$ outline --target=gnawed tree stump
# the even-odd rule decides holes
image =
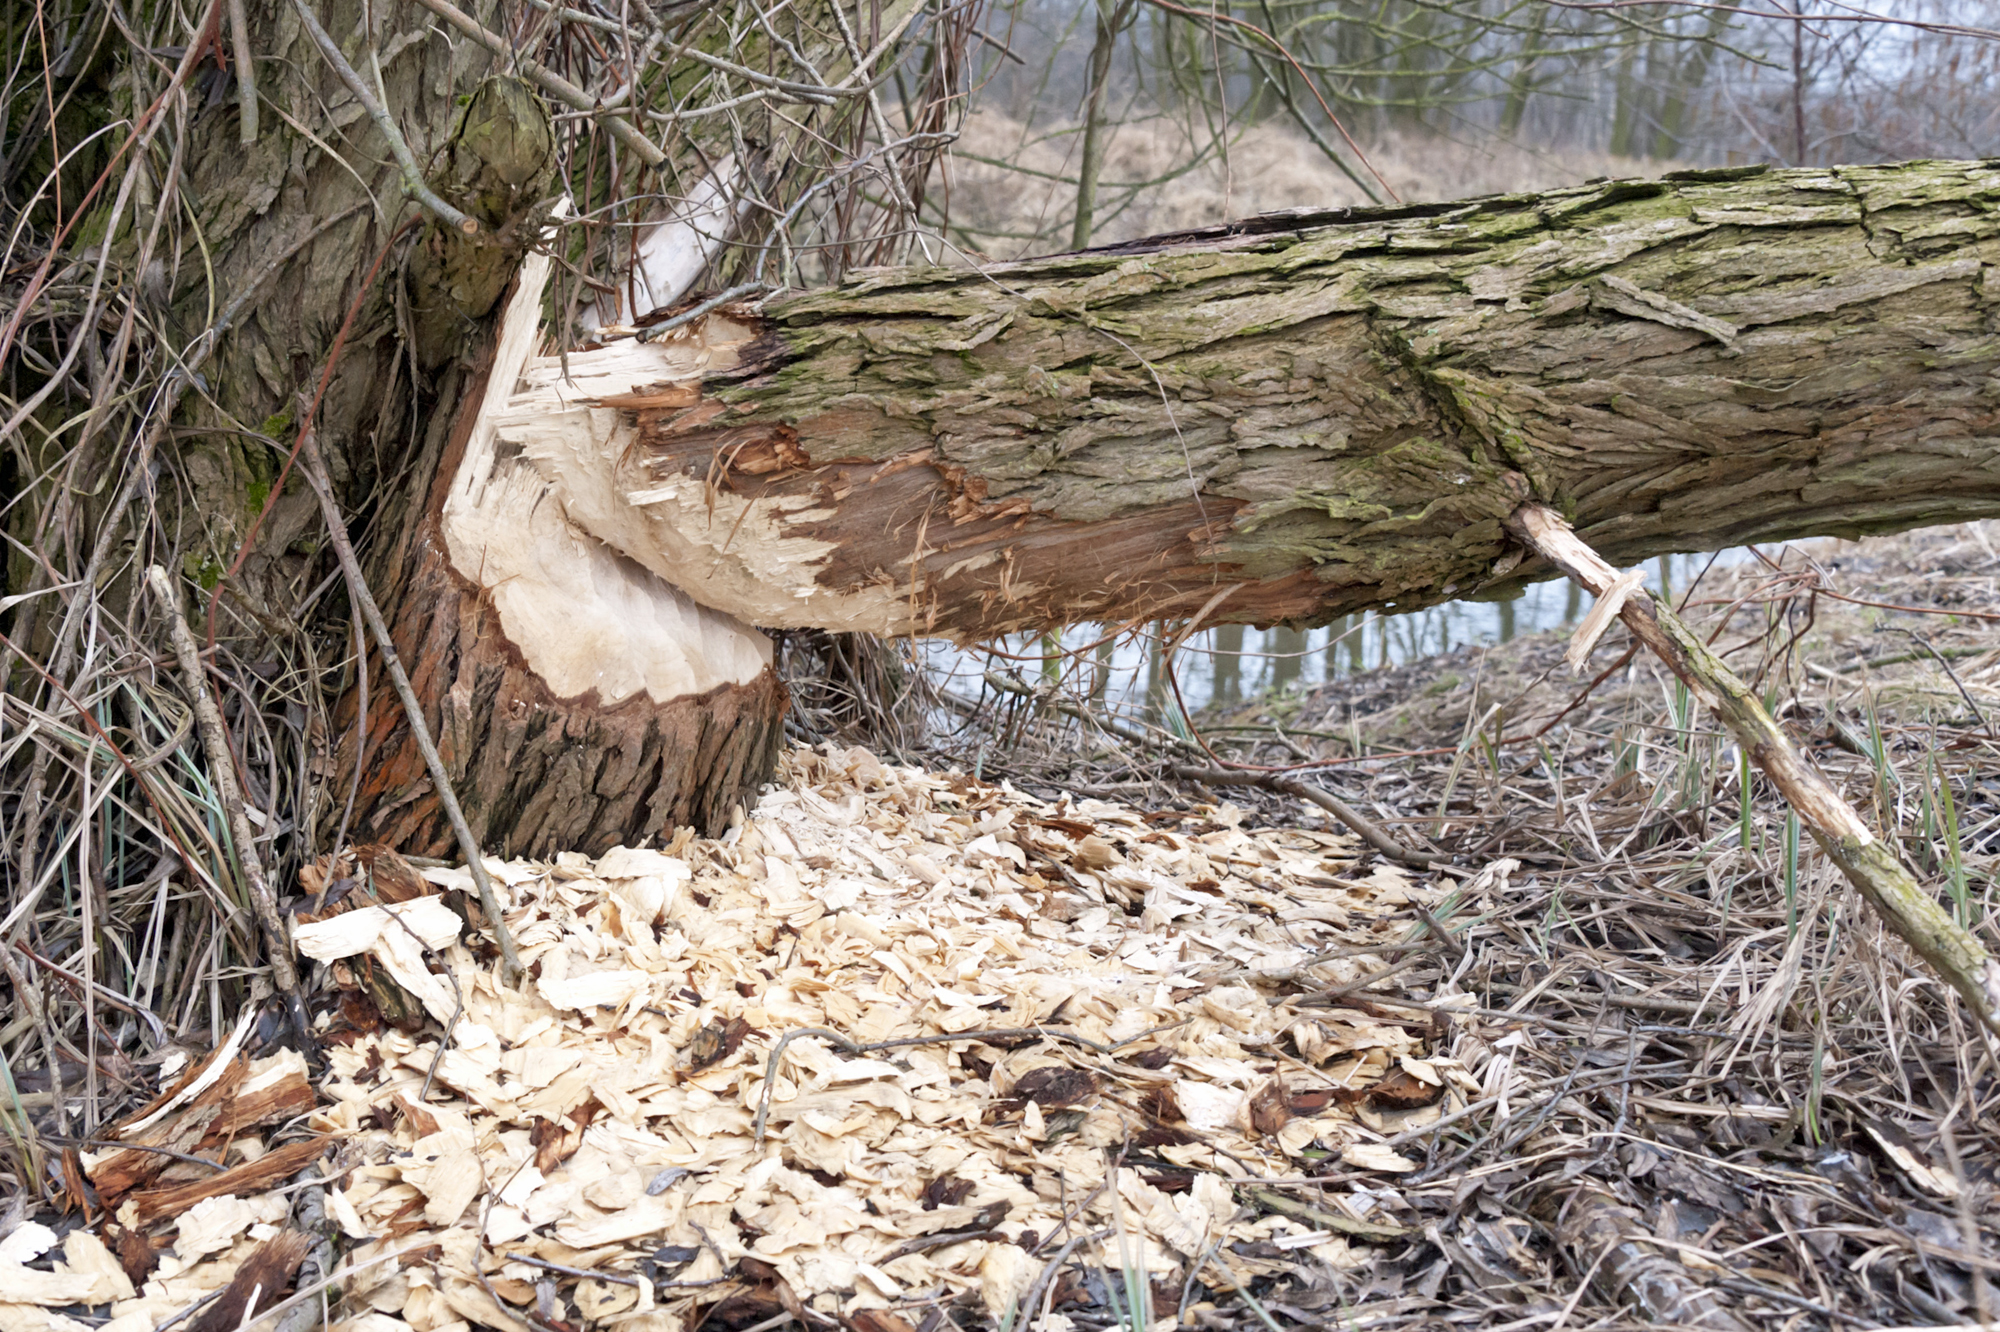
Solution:
[[[499,431],[519,387],[559,378],[561,359],[538,356],[540,311],[551,260],[529,255],[503,315],[488,365],[461,403],[421,521],[402,559],[407,576],[395,593],[392,630],[475,838],[500,854],[631,844],[685,825],[715,829],[774,767],[786,696],[773,671],[770,639],[727,615],[698,605],[676,587],[572,525],[541,472]],[[367,746],[375,756],[361,787],[371,834],[414,854],[449,854],[454,841],[402,716],[387,698],[371,711]],[[700,373],[700,359],[677,348],[681,375]]]

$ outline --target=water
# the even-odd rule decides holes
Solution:
[[[1280,690],[1312,687],[1340,677],[1450,651],[1460,646],[1501,644],[1522,635],[1573,625],[1588,607],[1589,601],[1572,582],[1535,583],[1507,602],[1456,601],[1410,613],[1348,617],[1312,631],[1224,626],[1192,634],[1174,654],[1171,678],[1163,666],[1157,627],[1151,626],[1106,641],[1102,625],[1076,625],[1053,637],[1060,650],[1051,656],[1047,638],[1030,635],[1011,635],[996,645],[1005,655],[992,660],[984,650],[959,649],[944,641],[923,641],[917,646],[927,669],[945,687],[974,698],[984,689],[981,676],[989,668],[1037,683],[1053,673],[1069,692],[1089,695],[1115,712],[1157,714],[1173,708],[1177,684],[1179,702],[1190,714],[1215,703],[1227,706]],[[1665,555],[1648,565],[1647,584],[1655,590],[1679,596],[1711,561],[1709,554]],[[1748,552],[1728,551],[1713,559],[1717,567],[1743,558]]]

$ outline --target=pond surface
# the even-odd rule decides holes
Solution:
[[[1573,625],[1590,603],[1573,582],[1553,581],[1531,585],[1507,602],[1456,601],[1408,613],[1351,617],[1311,630],[1225,626],[1193,634],[1175,653],[1171,678],[1162,665],[1158,631],[1151,625],[1105,642],[1101,625],[1077,625],[1052,638],[1014,634],[996,645],[1010,658],[934,640],[918,643],[921,660],[937,682],[968,698],[983,691],[982,673],[990,669],[1034,680],[1054,674],[1069,692],[1090,695],[1115,712],[1157,715],[1175,710],[1176,684],[1179,704],[1192,714],[1214,704],[1226,706],[1290,688],[1308,688],[1339,677],[1449,651],[1462,645],[1503,643],[1521,635]],[[1729,550],[1716,557],[1706,553],[1663,556],[1647,565],[1649,587],[1677,597],[1713,562],[1717,568],[1747,557],[1748,551]]]

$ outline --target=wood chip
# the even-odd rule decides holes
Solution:
[[[1428,1024],[1376,1021],[1346,1009],[1297,1010],[1240,978],[1283,975],[1296,988],[1348,986],[1390,964],[1388,917],[1431,902],[1434,889],[1392,866],[1356,878],[1351,838],[1292,830],[1246,831],[1226,806],[1184,832],[1103,800],[1043,801],[1009,788],[887,764],[859,750],[790,753],[782,781],[727,838],[490,865],[532,982],[502,990],[438,894],[416,894],[392,909],[368,906],[297,927],[305,956],[377,967],[377,982],[408,995],[414,1031],[379,1024],[326,1047],[331,1065],[309,1122],[319,1136],[190,1181],[141,1161],[140,1141],[91,1157],[92,1179],[117,1184],[126,1225],[177,1216],[177,1239],[147,1291],[198,1278],[230,1291],[198,1325],[227,1327],[286,1288],[302,1252],[275,1190],[338,1139],[345,1173],[326,1193],[328,1217],[363,1253],[383,1241],[416,1256],[356,1281],[352,1332],[525,1323],[548,1279],[581,1316],[630,1329],[676,1326],[639,1266],[672,1252],[679,1284],[738,1278],[703,1295],[711,1321],[835,1312],[871,1332],[907,1332],[908,1320],[881,1307],[921,1290],[1013,1308],[1047,1265],[1013,1238],[1109,1230],[1114,1193],[1131,1243],[1161,1273],[1219,1243],[1233,1270],[1282,1270],[1229,1246],[1301,1262],[1346,1262],[1345,1239],[1376,1234],[1239,1209],[1242,1174],[1291,1175],[1332,1155],[1377,1171],[1415,1168],[1391,1150],[1363,1142],[1364,1091],[1394,1069],[1413,1097],[1466,1074],[1426,1051]],[[229,1048],[149,1112],[144,1134],[222,1159],[243,1128],[303,1113],[304,1070],[284,1057],[249,1062]],[[109,1254],[86,1270],[33,1274],[51,1304],[97,1303],[123,1275]],[[1129,1141],[1173,1163],[1158,1185],[1129,1168],[1108,1179],[1109,1148]],[[455,889],[463,870],[424,869],[428,884]],[[1117,1263],[1096,1240],[1078,1259]]]
[[[293,929],[294,946],[302,955],[324,963],[369,952],[386,931],[410,930],[426,949],[437,949],[457,940],[464,924],[439,895],[415,897],[399,904],[370,906],[341,914],[320,922],[296,925]]]

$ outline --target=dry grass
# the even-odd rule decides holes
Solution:
[[[1370,863],[1340,830],[1294,831],[1302,810],[1267,800],[1260,816],[1159,779],[1162,744],[1122,742],[1094,763],[1078,726],[1025,697],[1011,713],[980,706],[924,769],[893,769],[839,746],[791,754],[785,783],[725,838],[508,868],[514,930],[543,973],[532,992],[503,991],[480,931],[426,960],[415,939],[361,930],[317,978],[334,1073],[308,1126],[339,1146],[321,1200],[358,1275],[336,1327],[383,1332],[459,1317],[628,1313],[645,1332],[842,1317],[868,1332],[1129,1328],[1135,1296],[1199,1329],[1522,1327],[1797,1329],[1967,1322],[1986,1313],[1995,1155],[1993,1064],[1949,996],[1880,927],[1650,660],[1607,638],[1582,680],[1566,673],[1557,634],[1352,677],[1199,721],[1240,761],[1299,762],[1408,845],[1445,852],[1449,866],[1424,874]],[[2000,836],[1999,744],[1986,721],[2000,712],[1999,557],[1989,528],[1962,527],[1855,545],[1821,543],[1708,575],[1687,606],[1872,819],[1989,940]],[[176,1242],[218,1247],[95,1301],[146,1319],[183,1309],[261,1253],[251,1221],[284,1214],[282,1189],[189,1219]],[[326,887],[397,902],[415,877],[378,859]],[[1154,807],[1074,796],[1119,777]],[[130,1151],[89,1158],[94,1182],[132,1174]],[[332,914],[301,936],[345,938],[359,917]],[[300,1065],[284,1053],[245,1067],[257,1079]],[[84,1280],[71,1244],[48,1280]],[[790,1038],[811,1028],[859,1064]],[[463,872],[436,866],[424,877],[463,892]],[[946,770],[954,756],[984,765],[985,782]],[[774,1152],[756,1142],[765,1097]]]
[[[1424,1326],[1439,1316],[1481,1324],[1627,1325],[1633,1317],[1716,1326],[1834,1326],[1968,1321],[1986,1313],[1979,1265],[1991,1251],[1998,1080],[1987,1044],[1940,984],[1877,921],[1792,822],[1775,794],[1657,664],[1615,629],[1580,680],[1568,674],[1555,633],[1366,673],[1195,721],[1218,753],[1240,761],[1299,766],[1411,847],[1444,851],[1461,870],[1517,860],[1510,890],[1490,902],[1438,912],[1452,943],[1370,994],[1385,1012],[1467,996],[1482,1012],[1437,1043],[1499,1098],[1488,1111],[1433,1137],[1420,1170],[1368,1193],[1397,1222],[1426,1229],[1430,1242],[1380,1254],[1371,1275],[1347,1290],[1342,1324]],[[1870,820],[1991,948],[2000,942],[1993,911],[2000,836],[2000,559],[1990,523],[1860,543],[1816,543],[1708,575],[1688,609]],[[996,694],[978,714],[1018,744],[983,753],[985,771],[1076,787],[1152,789],[1159,804],[1215,798],[1162,780],[1176,742],[1160,731],[1149,761],[1130,746],[1081,764],[1075,737],[1051,743],[1035,702]],[[1615,1232],[1676,1279],[1652,1294],[1720,1302],[1719,1312],[1646,1306],[1643,1275],[1596,1261]],[[1260,795],[1265,818],[1320,826],[1312,809]],[[1595,1241],[1578,1229],[1582,1212],[1599,1218]]]
[[[1158,116],[1122,123],[1110,134],[1093,241],[1109,243],[1296,207],[1341,207],[1367,204],[1367,196],[1301,134],[1273,122],[1233,131],[1226,154],[1208,150],[1209,139],[1170,117]],[[951,215],[962,244],[1000,260],[1067,247],[1075,192],[1077,134],[1073,127],[1033,128],[994,110],[970,115],[949,165]],[[1365,145],[1369,160],[1405,202],[1447,200],[1494,193],[1540,190],[1600,177],[1652,176],[1677,164],[1511,144],[1397,134]]]

